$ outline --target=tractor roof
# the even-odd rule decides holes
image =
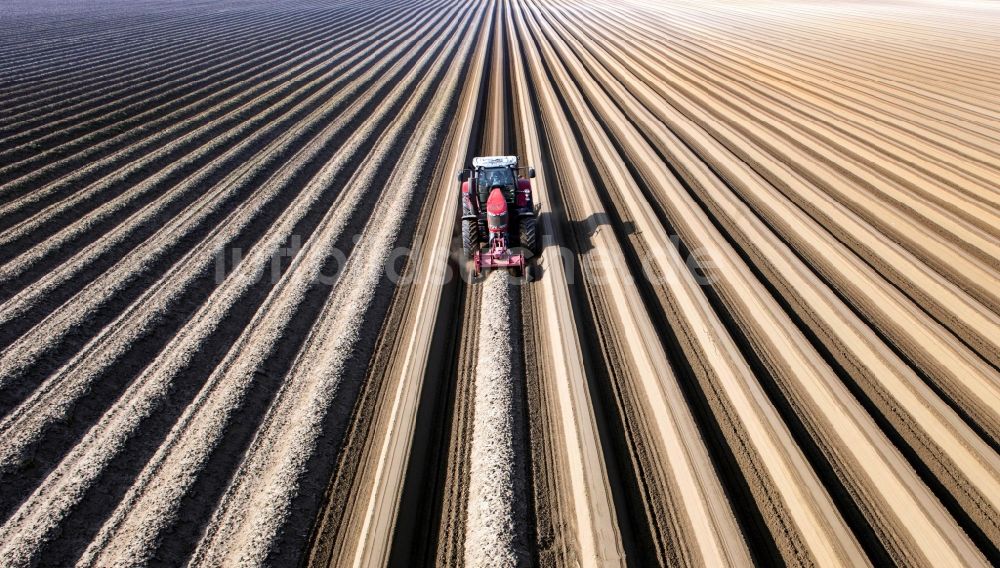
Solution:
[[[494,167],[513,166],[517,164],[517,156],[489,156],[487,157],[477,157],[473,158],[472,163],[474,168],[487,167]]]

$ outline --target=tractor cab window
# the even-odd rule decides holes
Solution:
[[[496,167],[494,168],[484,168],[480,170],[477,181],[477,189],[481,203],[485,203],[488,198],[491,188],[495,186],[502,186],[507,201],[513,201],[516,185],[513,170],[508,167]]]

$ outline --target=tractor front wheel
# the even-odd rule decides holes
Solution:
[[[470,259],[478,248],[479,240],[479,228],[477,220],[473,219],[462,219],[462,238],[464,254]]]

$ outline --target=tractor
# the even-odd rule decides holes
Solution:
[[[483,269],[510,268],[518,277],[525,271],[525,254],[515,251],[513,247],[519,247],[534,254],[538,254],[538,244],[535,212],[530,178],[535,176],[534,167],[518,167],[518,158],[514,156],[475,157],[472,162],[473,168],[458,171],[458,179],[461,184],[460,198],[462,210],[461,222],[463,249],[465,255],[473,260],[473,274],[478,277]]]

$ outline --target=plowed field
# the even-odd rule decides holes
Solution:
[[[1000,7],[990,2],[475,0],[103,1],[11,0],[0,17],[0,561],[4,566],[259,565],[841,565],[984,566],[1000,564]],[[474,279],[461,252],[456,172],[481,155],[515,155],[538,171],[533,183],[542,248],[525,279],[498,272]]]

